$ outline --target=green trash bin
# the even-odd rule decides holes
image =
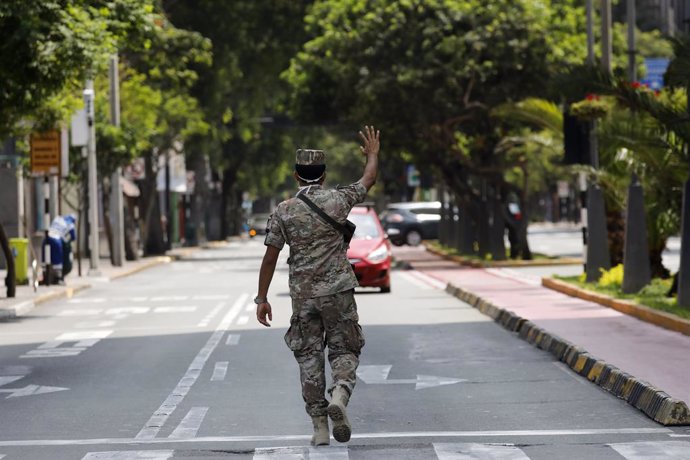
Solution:
[[[22,238],[10,238],[9,241],[10,247],[15,259],[15,264],[16,280],[17,284],[28,284],[28,262],[29,258],[28,253],[28,239]]]

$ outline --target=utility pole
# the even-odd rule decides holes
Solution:
[[[118,166],[111,176],[110,185],[111,189],[110,196],[110,223],[113,242],[112,247],[113,253],[111,258],[114,266],[122,266],[124,259],[124,209],[120,179],[122,174],[121,167]],[[118,57],[116,54],[111,57],[110,62],[109,76],[110,84],[110,100],[111,124],[117,127],[120,127],[120,109],[119,86]]]
[[[88,180],[89,202],[90,257],[90,261],[89,276],[100,276],[99,263],[99,233],[98,210],[98,195],[96,151],[95,102],[95,96],[93,80],[89,78],[86,82],[86,88],[83,94],[89,129],[87,148]]]

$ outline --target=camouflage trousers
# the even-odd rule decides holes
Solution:
[[[328,390],[330,394],[336,386],[343,386],[351,395],[355,384],[360,352],[365,342],[358,320],[357,308],[354,297],[354,289],[332,295],[308,299],[293,299],[292,304],[293,311],[290,327],[285,336],[285,342],[293,352],[299,365],[303,399],[306,404],[306,411],[311,417],[326,415],[327,401],[325,397],[326,385],[324,349],[328,346],[328,359],[331,367],[333,383]]]

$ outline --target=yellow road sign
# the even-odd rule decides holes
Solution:
[[[44,132],[38,132],[32,133],[30,141],[31,145],[31,170],[32,174],[60,174],[60,163],[61,153],[60,143],[61,139],[60,133],[57,129]]]

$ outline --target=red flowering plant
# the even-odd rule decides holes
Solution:
[[[584,99],[570,105],[570,113],[578,118],[585,120],[590,120],[599,119],[605,117],[611,108],[613,103],[608,97],[603,97],[598,94],[591,93],[586,95]]]

